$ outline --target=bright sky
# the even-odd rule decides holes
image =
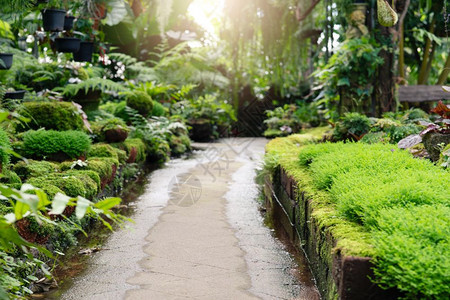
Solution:
[[[223,11],[224,5],[224,0],[194,0],[189,7],[188,12],[193,17],[196,22],[206,30],[213,39],[217,39],[218,37],[217,26],[220,20]]]

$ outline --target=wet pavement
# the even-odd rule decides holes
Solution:
[[[195,145],[204,150],[198,151],[190,158],[170,161],[165,168],[153,171],[144,192],[134,203],[136,212],[131,216],[135,222],[130,229],[115,231],[102,247],[107,250],[96,253],[89,259],[86,270],[74,280],[72,286],[61,295],[60,299],[318,299],[317,292],[310,276],[304,276],[308,271],[307,265],[299,265],[299,260],[288,252],[286,246],[275,237],[273,231],[265,226],[263,218],[258,208],[259,187],[254,183],[255,171],[262,158],[266,139],[226,139],[216,143]]]

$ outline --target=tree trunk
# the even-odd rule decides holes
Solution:
[[[428,66],[430,59],[432,62],[433,58],[432,55],[432,51],[431,49],[433,44],[431,40],[427,37],[421,67],[419,73],[418,79],[418,83],[419,85],[424,84],[426,84],[427,78],[428,80],[427,71]],[[434,34],[435,30],[436,23],[436,19],[435,15],[430,26],[429,32]]]
[[[439,77],[437,84],[440,85],[446,84],[447,81],[450,74],[450,54],[448,54],[447,58],[446,63],[443,70],[442,71]]]

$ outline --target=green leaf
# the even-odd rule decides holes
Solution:
[[[53,201],[52,202],[52,209],[50,213],[51,214],[59,215],[62,214],[65,209],[71,198],[70,197],[65,195],[58,192],[54,197]]]
[[[337,86],[342,86],[347,85],[345,86],[350,86],[350,83],[348,78],[344,77],[345,78],[340,78],[337,83]]]
[[[92,202],[87,199],[80,196],[78,196],[77,199],[76,213],[76,217],[79,219],[82,219],[85,215],[88,208],[92,203]]]
[[[105,211],[108,210],[121,203],[121,199],[119,198],[107,198],[95,204],[94,205],[95,208]]]

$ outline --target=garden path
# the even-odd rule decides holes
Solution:
[[[62,299],[292,299],[318,299],[316,290],[311,280],[301,283],[298,274],[308,272],[307,267],[296,264],[281,242],[274,238],[271,230],[265,226],[257,204],[258,190],[254,180],[255,172],[264,152],[265,139],[249,139],[225,139],[218,143],[195,145],[203,149],[188,159],[180,159],[170,162],[167,167],[152,173],[145,193],[135,202],[136,212],[132,217],[135,221],[132,230],[121,230],[114,233],[104,246],[107,250],[99,252],[91,258],[88,268],[63,295]]]

